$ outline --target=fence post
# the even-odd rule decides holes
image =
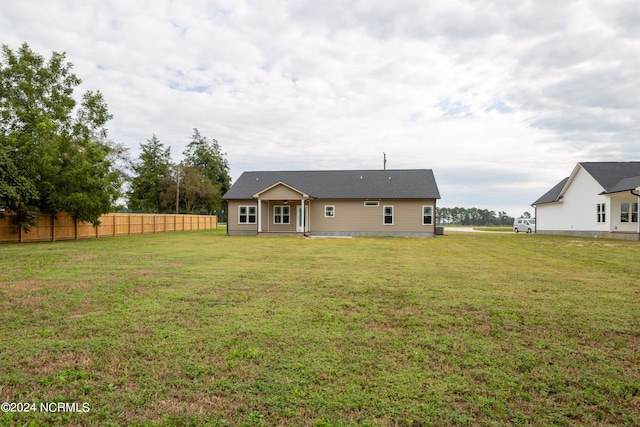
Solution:
[[[117,218],[115,214],[113,216],[113,237],[116,237],[116,218]]]
[[[74,217],[74,224],[75,240],[78,240],[79,236],[78,235],[78,227],[77,218]]]
[[[51,238],[53,243],[55,240],[55,215],[53,214],[51,214],[51,223],[52,233]]]

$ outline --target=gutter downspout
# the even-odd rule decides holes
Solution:
[[[634,190],[630,190],[630,193],[638,197],[638,205],[640,208],[640,193],[635,193]],[[640,239],[640,218],[638,218],[637,232]],[[637,213],[640,214],[640,212]]]

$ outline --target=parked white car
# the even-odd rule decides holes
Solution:
[[[530,233],[535,232],[536,229],[535,218],[516,218],[514,222],[513,226],[515,233],[519,233],[521,231],[525,231],[526,233]]]

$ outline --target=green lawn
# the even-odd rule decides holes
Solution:
[[[307,239],[296,237],[227,237],[219,230],[48,243],[0,245],[0,402],[54,402],[88,404],[90,412],[37,412],[0,414],[0,425],[154,426],[159,425],[269,426],[582,425],[640,425],[640,242],[502,233],[453,233],[433,239],[393,238]]]

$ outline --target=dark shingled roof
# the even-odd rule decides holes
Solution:
[[[223,197],[225,199],[249,199],[257,193],[277,183],[282,182],[314,198],[325,199],[427,199],[431,198],[440,199],[440,194],[432,170],[428,169],[417,169],[415,170],[345,170],[323,171],[258,171],[244,172]]]
[[[565,178],[557,184],[550,190],[542,196],[539,199],[532,203],[532,205],[536,205],[548,203],[552,203],[558,201],[558,198],[561,191],[563,189],[569,178],[569,177]]]
[[[640,175],[636,176],[625,178],[621,180],[615,185],[607,190],[607,193],[611,193],[627,191],[640,187]]]
[[[580,164],[603,188],[606,193],[625,191],[635,189],[638,185],[638,177],[640,177],[640,162],[581,162]]]

